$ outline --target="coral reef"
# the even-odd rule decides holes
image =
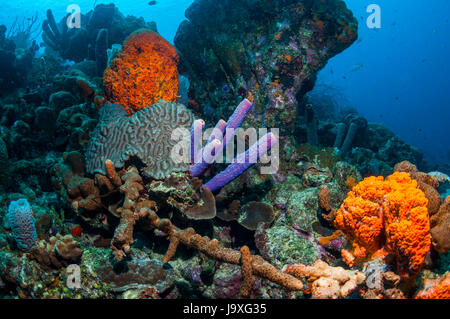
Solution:
[[[342,1],[329,0],[325,1],[237,1],[195,1],[186,11],[187,20],[181,23],[175,38],[175,45],[180,52],[182,64],[186,67],[186,74],[192,84],[188,96],[203,108],[203,113],[213,112],[211,120],[215,120],[223,113],[230,114],[237,99],[246,98],[251,94],[254,98],[255,107],[249,115],[248,124],[252,127],[278,127],[277,123],[283,123],[281,135],[285,136],[293,132],[297,102],[296,95],[303,95],[312,88],[316,73],[326,64],[327,60],[350,46],[357,38],[357,21]]]
[[[168,102],[176,102],[179,90],[179,82],[177,65],[178,63],[178,55],[175,48],[167,41],[156,33],[150,30],[138,30],[129,36],[125,41],[122,48],[106,70],[103,77],[103,82],[108,100],[113,103],[122,104],[130,115],[138,111],[156,103],[161,100]]]
[[[140,216],[148,219],[154,227],[167,233],[170,241],[169,249],[164,257],[164,261],[168,262],[174,255],[177,247],[180,243],[196,249],[210,257],[216,260],[233,264],[242,264],[242,253],[235,250],[221,247],[217,240],[212,240],[205,236],[203,237],[195,233],[194,229],[190,228],[183,230],[178,229],[167,219],[160,219],[154,211],[144,208],[139,212]],[[242,267],[246,269],[246,275],[253,274],[260,277],[265,278],[286,288],[292,290],[300,290],[304,287],[301,282],[293,277],[282,272],[257,255],[252,255],[248,253],[247,248],[244,248],[244,254],[246,254],[246,265]],[[246,283],[243,288],[248,290],[248,283]],[[241,295],[246,293],[241,291]],[[249,271],[250,266],[253,269]]]
[[[126,195],[125,196],[123,207],[119,208],[117,211],[120,215],[121,219],[119,224],[115,231],[112,243],[112,247],[116,260],[122,260],[126,254],[130,252],[130,247],[133,243],[133,233],[134,225],[139,217],[136,211],[140,211],[138,207],[145,205],[148,209],[152,209],[155,205],[155,203],[149,201],[137,203],[140,193],[144,188],[142,179],[139,174],[136,168],[132,167],[122,176],[123,185],[115,185],[120,187],[120,192]],[[114,179],[114,167],[109,170],[110,174],[108,174],[113,181]]]
[[[58,23],[50,9],[42,26],[45,52],[34,55],[38,48],[33,42],[38,19],[17,20],[11,28],[0,26],[0,238],[0,299],[74,298],[161,299],[184,298],[342,298],[373,299],[448,298],[449,244],[449,196],[443,200],[448,187],[448,167],[428,165],[420,151],[402,141],[386,127],[369,121],[339,101],[336,87],[311,92],[318,73],[333,56],[346,49],[357,39],[357,21],[342,0],[219,1],[195,0],[186,12],[187,20],[180,25],[175,39],[176,49],[156,33],[156,25],[132,16],[123,16],[114,4],[100,4],[81,16],[81,28],[68,28],[66,15]],[[79,287],[71,288],[73,269],[79,270]],[[280,128],[260,133],[259,140],[247,129]],[[276,172],[264,172],[269,159]]]
[[[156,26],[154,22],[146,23],[143,18],[137,18],[133,16],[125,16],[120,13],[117,7],[112,4],[100,4],[86,14],[80,14],[80,28],[69,28],[67,22],[69,15],[63,17],[59,23],[57,23],[51,10],[47,10],[47,18],[42,25],[42,36],[46,47],[58,53],[62,58],[80,62],[84,60],[95,61],[95,74],[101,77],[107,65],[107,50],[111,48],[114,44],[122,44],[129,34],[141,28],[148,28],[156,32]]]

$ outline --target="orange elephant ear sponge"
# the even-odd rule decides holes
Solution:
[[[176,49],[167,41],[158,34],[149,30],[142,29],[134,32],[126,39],[122,48],[115,59],[113,59],[103,75],[103,82],[105,89],[107,99],[111,102],[123,105],[130,115],[138,111],[156,103],[161,99],[167,102],[176,102],[179,90],[179,79],[177,66],[179,59]]]
[[[429,216],[427,208],[428,202],[423,192],[417,188],[417,181],[413,180],[408,173],[395,172],[386,179],[382,177],[368,177],[353,188],[338,211],[334,221],[336,228],[342,230],[349,239],[352,246],[352,251],[343,251],[343,259],[351,266],[356,262],[366,260],[374,256],[392,257],[395,261],[400,274],[406,276],[418,272],[424,262],[431,245]]]

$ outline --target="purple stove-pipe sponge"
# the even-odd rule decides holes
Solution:
[[[203,173],[206,169],[208,165],[213,164],[216,158],[215,155],[220,153],[220,149],[217,148],[217,144],[216,140],[222,142],[223,138],[223,134],[225,130],[227,122],[220,120],[216,125],[208,139],[207,143],[204,148],[203,148],[198,152],[194,163],[190,168],[190,172],[192,177],[196,177]],[[208,160],[208,161],[205,160],[204,155],[210,156],[210,154],[214,155],[212,161]],[[207,154],[209,150],[213,150],[215,154],[211,153]],[[192,136],[191,141],[192,143]]]
[[[227,123],[222,120],[217,123],[216,128],[218,128],[222,134],[222,136],[226,129],[226,133],[222,140],[222,151],[226,146],[229,141],[231,141],[235,133],[235,130],[240,126],[250,110],[252,106],[252,104],[248,99],[244,99],[236,108],[234,112],[229,119]],[[191,165],[190,172],[192,177],[196,177],[203,173],[210,163],[205,162],[203,158],[203,152],[206,147],[200,151],[201,158],[194,157],[193,165]],[[208,144],[219,137],[213,136],[216,131],[215,129],[208,140]],[[221,153],[221,151],[216,151],[213,163]],[[191,150],[192,148],[193,138],[191,132]]]
[[[27,199],[19,199],[19,200],[11,202],[8,208],[8,212],[6,216],[8,223],[12,230],[14,239],[16,240],[17,246],[20,250],[25,251],[29,250],[35,245],[37,237],[36,229],[35,227],[32,209]]]
[[[212,178],[209,182],[203,185],[203,187],[208,188],[212,192],[213,192],[223,187],[239,176],[245,171],[257,162],[257,160],[269,150],[270,150],[272,146],[278,142],[277,137],[272,133],[268,133],[261,138],[254,144],[245,152],[238,155],[236,157],[228,167],[217,175]]]
[[[217,139],[221,141],[222,142],[227,123],[223,120],[221,119],[216,125],[214,129],[212,131],[204,147],[196,154],[194,164],[200,163],[203,159],[203,154],[204,152],[211,143],[212,142]],[[191,138],[192,139],[192,135]],[[192,140],[191,141],[192,144]]]
[[[244,99],[237,107],[227,122],[226,130],[227,132],[224,138],[223,143],[223,147],[225,148],[229,141],[231,141],[234,135],[236,129],[241,126],[242,123],[245,118],[250,110],[253,104],[247,99]]]
[[[202,135],[202,131],[205,125],[205,123],[202,119],[198,119],[193,122],[191,130],[191,140],[190,144],[191,148],[191,162],[194,162],[199,152],[198,148]]]

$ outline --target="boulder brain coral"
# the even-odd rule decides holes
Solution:
[[[100,109],[100,120],[90,139],[86,154],[86,167],[88,172],[92,174],[99,173],[105,176],[106,172],[105,161],[110,159],[116,168],[124,167],[126,161],[133,157],[139,158],[145,165],[143,172],[148,178],[163,179],[169,176],[173,172],[184,172],[189,170],[189,163],[182,161],[176,162],[171,155],[178,141],[172,138],[172,133],[179,129],[189,130],[194,120],[194,114],[182,104],[159,102],[128,117],[124,108],[117,104],[107,104]]]
[[[179,90],[179,82],[177,65],[179,59],[175,48],[168,42],[158,34],[150,30],[142,29],[131,34],[125,41],[122,49],[106,70],[103,76],[103,81],[107,97],[110,102],[117,103],[123,105],[129,114],[133,113],[157,102],[161,99],[167,102],[176,102]]]
[[[431,245],[429,216],[427,209],[428,201],[422,191],[417,188],[417,181],[413,180],[408,173],[395,172],[386,179],[372,176],[365,179],[354,187],[338,211],[334,221],[336,228],[342,230],[349,239],[353,249],[351,253],[345,250],[341,251],[345,262],[351,266],[356,262],[367,259],[375,255],[389,257],[395,260],[399,273],[405,277],[418,271],[423,263]]]

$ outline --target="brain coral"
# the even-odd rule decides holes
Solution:
[[[107,97],[110,102],[118,103],[124,106],[128,113],[132,114],[137,111],[155,103],[161,99],[167,102],[176,102],[179,89],[179,82],[177,66],[178,62],[178,55],[175,48],[168,42],[158,34],[149,30],[143,29],[134,32],[126,39],[121,50],[106,70],[103,76],[103,81]]]
[[[417,188],[417,181],[413,180],[408,173],[395,172],[385,180],[381,177],[368,177],[354,187],[338,211],[334,222],[336,227],[344,232],[351,242],[353,249],[350,256],[347,251],[343,251],[344,260],[350,265],[359,260],[363,260],[374,255],[393,257],[397,264],[397,269],[402,276],[417,272],[424,261],[431,245],[429,218],[427,208],[428,202],[423,192]]]
[[[26,199],[19,199],[19,200],[11,202],[8,208],[8,212],[6,216],[9,224],[13,232],[13,236],[16,240],[17,246],[20,250],[27,251],[35,245],[37,236],[34,222],[33,213],[32,209],[29,203]]]
[[[143,168],[143,174],[156,179],[161,179],[169,176],[172,172],[189,170],[189,163],[175,163],[171,158],[171,151],[178,141],[170,139],[172,132],[177,128],[184,128],[189,131],[194,119],[192,112],[180,104],[160,101],[152,106],[135,113],[129,118],[123,106],[116,104],[108,104],[100,109],[100,120],[90,139],[86,154],[86,166],[89,173],[96,173],[106,174],[105,161],[108,159],[112,161],[115,167],[120,168],[124,166],[126,160],[133,156],[137,157],[147,166]]]

